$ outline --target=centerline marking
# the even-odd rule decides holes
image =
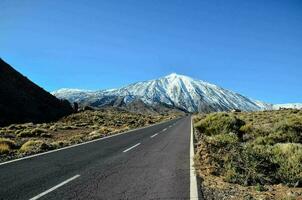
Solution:
[[[70,182],[79,177],[80,177],[80,175],[76,175],[72,177],[57,185],[47,190],[32,198],[29,200],[36,200],[49,193],[59,188],[60,187],[61,187],[69,182]]]
[[[166,128],[162,130],[163,132],[167,130],[167,128]]]
[[[158,133],[155,134],[149,137],[152,138],[158,135]]]
[[[140,145],[142,143],[137,143],[137,144],[123,151],[123,153],[125,153]]]

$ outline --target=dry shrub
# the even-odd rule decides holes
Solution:
[[[0,143],[0,156],[2,154],[6,154],[10,152],[11,149],[9,145],[4,143]]]
[[[213,135],[222,134],[227,134],[232,132],[238,134],[240,134],[240,129],[244,124],[245,126],[245,122],[231,114],[225,113],[213,113],[215,114],[210,114],[206,117],[195,124],[195,127],[202,133],[209,136]]]
[[[0,144],[3,144],[8,145],[9,149],[10,147],[11,149],[16,147],[16,143],[12,140],[5,138],[0,138]]]
[[[205,116],[195,118],[195,125],[197,132],[199,132],[197,153],[195,157],[195,161],[196,167],[201,169],[206,167],[211,174],[223,177],[225,181],[245,185],[254,185],[259,186],[267,184],[275,184],[282,183],[291,186],[301,186],[302,176],[302,112],[295,110],[287,110],[283,111],[272,111],[244,113],[237,113],[235,117],[232,113],[216,113]]]
[[[19,151],[23,153],[34,153],[42,151],[49,150],[51,149],[50,146],[43,142],[44,141],[38,140],[30,140],[26,142],[25,142],[21,147]]]

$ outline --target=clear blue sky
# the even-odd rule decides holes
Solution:
[[[252,0],[248,1],[236,0],[121,0],[81,0],[25,0],[0,0],[0,56],[22,73],[47,90],[51,91],[64,87],[72,88],[95,89],[115,88],[138,81],[156,78],[174,72],[204,80],[253,98],[273,103],[302,102],[302,0]]]

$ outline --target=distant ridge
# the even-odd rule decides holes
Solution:
[[[7,125],[13,123],[36,122],[44,122],[54,120],[69,114],[73,112],[72,108],[68,101],[59,100],[54,96],[47,92],[43,89],[18,72],[14,69],[8,64],[0,58],[0,126]]]

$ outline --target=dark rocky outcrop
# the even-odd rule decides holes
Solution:
[[[59,119],[60,118],[73,112],[73,109],[68,101],[64,100],[60,100],[55,97],[25,77],[14,69],[0,58],[0,126],[7,125],[13,123],[36,122],[45,122]]]

